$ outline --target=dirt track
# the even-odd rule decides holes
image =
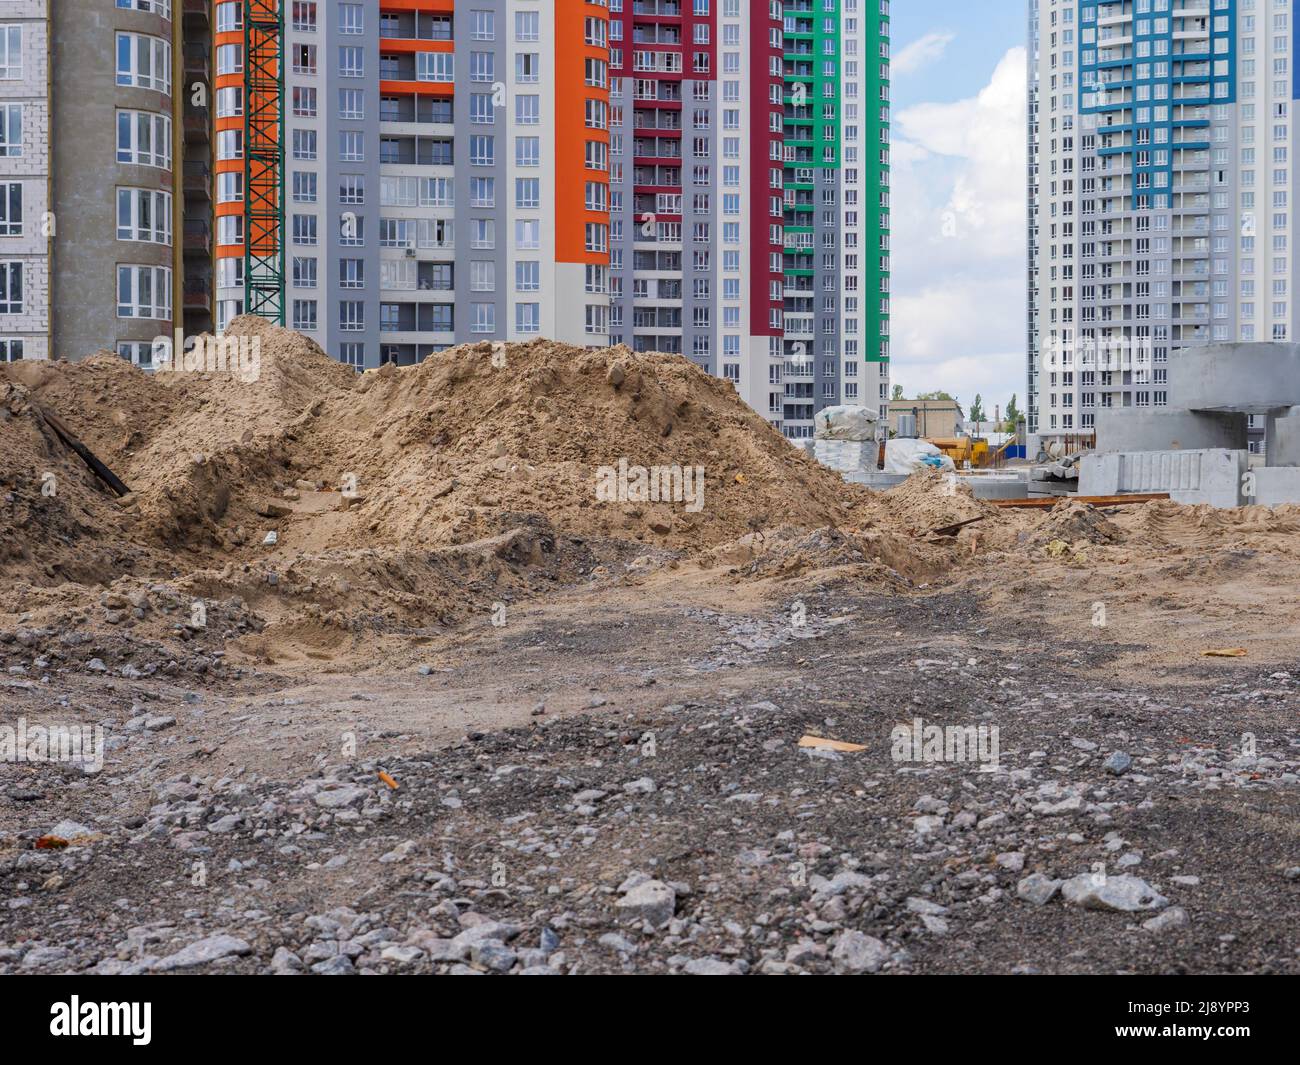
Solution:
[[[1300,752],[1295,723],[1300,663],[1192,658],[1159,677],[1126,679],[1117,666],[1146,652],[1097,628],[1055,645],[1032,618],[990,617],[977,597],[958,592],[869,597],[840,590],[803,595],[807,624],[791,627],[789,601],[723,594],[711,583],[650,581],[649,586],[574,592],[428,643],[418,660],[438,671],[249,678],[249,694],[80,678],[6,691],[7,705],[34,723],[49,715],[104,720],[123,742],[98,775],[41,765],[12,774],[3,800],[6,968],[13,971],[268,970],[481,971],[1298,972],[1296,783]],[[954,764],[911,765],[891,759],[890,730],[916,716],[937,724],[997,724],[1001,772]],[[1169,901],[1163,910],[1129,914],[1017,899],[1017,885],[1036,871],[1058,881],[1098,869],[1142,878]],[[66,818],[95,833],[62,851],[31,850],[34,838]],[[795,747],[805,732],[866,744],[867,751],[830,757]],[[672,901],[619,908],[637,878],[662,882]],[[1152,932],[1140,922],[1178,909],[1188,923]],[[158,729],[122,726],[139,712],[177,720]],[[1134,759],[1122,777],[1102,769],[1113,750]],[[1254,735],[1258,756],[1241,757],[1243,735]]]

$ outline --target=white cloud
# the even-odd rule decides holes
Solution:
[[[897,77],[910,74],[942,58],[947,47],[956,37],[954,33],[931,32],[910,43],[893,55],[890,64],[892,76]]]
[[[925,103],[905,108],[895,116],[891,182],[892,260],[892,378],[909,392],[946,389],[968,404],[978,390],[989,409],[1016,393],[1024,405],[1025,253],[1026,224],[1025,93],[1026,52],[1020,47],[1009,50],[998,62],[987,83],[974,97],[947,103]]]

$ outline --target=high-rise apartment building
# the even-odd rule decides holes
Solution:
[[[1209,342],[1292,340],[1297,334],[1297,304],[1293,298],[1295,237],[1290,203],[1294,126],[1296,23],[1295,0],[1037,0],[1037,106],[1030,109],[1031,135],[1038,144],[1037,195],[1030,222],[1035,241],[1037,343],[1030,374],[1031,416],[1044,439],[1091,432],[1097,409],[1166,405],[1171,350]]]
[[[734,384],[745,399],[791,437],[811,436],[815,410],[833,403],[884,404],[888,380],[888,0],[220,0],[215,4],[217,325],[247,310],[280,318],[356,368],[412,363],[456,342],[550,337],[577,344],[679,352]]]
[[[784,431],[793,438],[812,437],[815,412],[830,404],[855,403],[878,408],[882,421],[887,418],[889,339],[889,0],[784,0],[783,74],[785,83],[784,184]]]
[[[284,131],[280,229],[285,324],[312,336],[330,353],[359,368],[416,362],[437,349],[472,340],[523,340],[538,336],[601,347],[608,343],[609,152],[608,9],[600,0],[381,0],[377,3],[284,0],[281,44]],[[245,158],[246,100],[258,101],[257,72],[245,56],[253,31],[244,16],[263,4],[231,0],[216,3],[217,287],[219,326],[246,309],[247,234],[256,228],[244,183],[257,184]]]
[[[206,108],[209,5],[181,0],[0,0],[0,360],[82,355],[105,347],[149,365],[157,337],[211,326],[211,239],[203,222],[209,125]]]

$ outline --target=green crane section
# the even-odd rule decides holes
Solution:
[[[281,0],[246,0],[244,32],[245,50],[244,184],[246,201],[245,232],[245,313],[261,316],[281,325],[285,324],[284,181],[284,18]]]

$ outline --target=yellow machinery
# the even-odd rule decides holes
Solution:
[[[980,437],[952,437],[948,438],[925,438],[952,460],[958,469],[969,468],[974,469],[988,467],[990,460],[990,452],[987,440]]]

